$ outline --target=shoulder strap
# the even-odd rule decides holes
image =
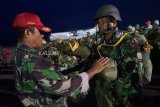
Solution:
[[[130,34],[127,32],[125,32],[116,43],[112,45],[113,44],[102,44],[98,45],[97,49],[98,53],[100,56],[101,57],[103,56],[101,55],[99,49],[101,48],[99,47],[105,46],[109,46],[114,47],[118,45],[120,43],[121,43],[124,38],[127,34]]]

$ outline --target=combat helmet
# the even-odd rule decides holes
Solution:
[[[156,21],[155,19],[153,23],[157,25],[159,25],[159,20],[156,19]]]
[[[95,20],[96,20],[101,17],[108,16],[112,16],[113,17],[118,21],[122,21],[120,15],[119,11],[117,7],[113,5],[104,5],[98,9],[96,13]]]
[[[133,26],[132,25],[128,25],[127,28],[128,30],[133,28]]]

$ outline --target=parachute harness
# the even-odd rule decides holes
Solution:
[[[70,44],[69,45],[69,46],[72,52],[73,52],[79,47],[79,43],[76,41],[74,41],[74,45],[72,47],[72,44],[68,41],[64,43]]]
[[[97,50],[100,57],[102,57],[101,53],[99,52],[101,51],[99,51],[102,46],[107,46],[114,47],[118,45],[120,42],[121,44],[121,42],[128,33],[129,32],[127,32],[123,34],[120,38],[114,45],[110,44],[106,44],[102,43],[103,44],[98,45]]]

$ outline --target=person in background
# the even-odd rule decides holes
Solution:
[[[159,20],[157,19],[156,18],[153,22],[153,29],[151,30],[155,31],[159,31],[160,29],[159,24]]]
[[[152,74],[152,70],[153,68],[152,63],[150,57],[151,50],[153,47],[150,43],[149,45],[147,38],[146,39],[145,35],[141,34],[136,30],[134,26],[129,25],[127,29],[128,29],[128,31],[130,34],[132,36],[138,41],[142,55],[142,61],[144,70],[143,77],[143,84],[145,85],[151,83]]]
[[[147,35],[152,29],[153,28],[152,23],[150,20],[147,20],[145,23],[146,27],[145,25],[144,35]]]

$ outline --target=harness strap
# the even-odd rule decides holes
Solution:
[[[124,38],[128,33],[127,31],[126,33],[124,33],[116,43],[112,45],[113,44],[102,44],[98,45],[97,50],[100,57],[102,57],[102,56],[99,50],[101,48],[99,47],[106,46],[115,47],[116,46],[120,43],[121,43]]]

